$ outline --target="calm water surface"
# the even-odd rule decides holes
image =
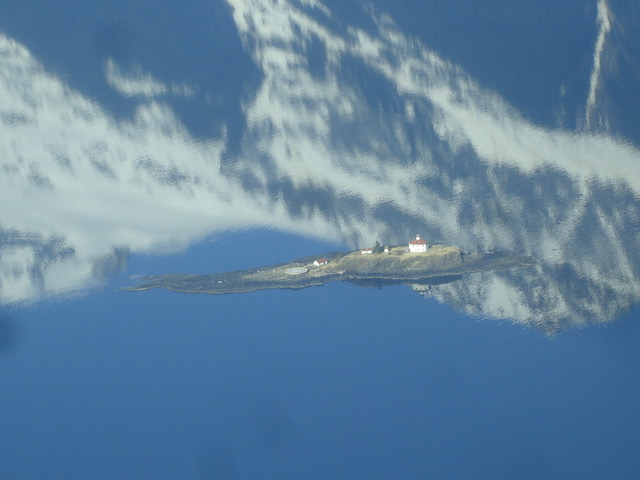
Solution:
[[[640,296],[640,137],[638,125],[638,9],[627,1],[511,2],[484,1],[371,3],[305,0],[196,1],[184,6],[146,1],[56,5],[35,1],[0,3],[0,299],[4,421],[10,438],[0,450],[10,478],[40,478],[48,465],[61,478],[301,478],[423,478],[429,472],[447,478],[602,478],[618,467],[620,479],[638,467],[631,452],[637,444],[632,406],[638,401],[637,307]],[[119,292],[139,274],[200,273],[249,268],[313,254],[372,245],[404,243],[418,232],[430,241],[455,245],[467,251],[508,251],[536,258],[533,267],[478,274],[418,294],[403,286],[376,291],[338,284],[301,292],[267,292],[220,298]]]

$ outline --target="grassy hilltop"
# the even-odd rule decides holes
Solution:
[[[454,280],[467,273],[513,267],[530,264],[531,260],[507,254],[487,253],[466,254],[456,247],[435,245],[424,253],[410,253],[405,245],[390,248],[388,252],[362,254],[360,250],[348,253],[320,255],[297,260],[287,263],[247,270],[207,275],[193,275],[183,274],[148,277],[139,285],[128,288],[125,290],[138,291],[161,287],[177,292],[219,294],[248,292],[257,290],[278,288],[297,289],[321,285],[333,281],[347,281],[361,285],[379,286],[404,283],[421,284],[440,283]],[[313,260],[327,257],[330,261],[323,265],[314,266]]]

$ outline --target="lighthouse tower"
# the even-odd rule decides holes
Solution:
[[[420,237],[419,233],[414,240],[409,241],[409,251],[415,253],[419,253],[426,252],[427,250],[428,245],[426,241],[420,238]]]

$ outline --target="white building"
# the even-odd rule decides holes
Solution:
[[[319,266],[324,265],[328,263],[328,260],[324,258],[322,258],[315,260],[313,263],[314,266]]]
[[[415,253],[419,253],[426,252],[428,247],[428,245],[426,241],[420,238],[420,237],[419,233],[414,240],[409,241],[409,251]]]

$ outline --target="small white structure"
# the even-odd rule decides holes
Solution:
[[[361,254],[372,254],[374,249],[373,247],[367,247],[369,248],[365,248],[361,249]]]
[[[426,241],[420,238],[420,237],[419,233],[414,240],[409,241],[409,252],[418,253],[426,252],[428,247],[428,245]]]
[[[328,263],[328,260],[324,258],[322,258],[315,260],[313,263],[314,266],[319,266],[324,265]]]

